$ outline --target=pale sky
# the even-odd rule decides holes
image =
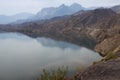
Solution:
[[[47,7],[55,7],[60,5],[63,4],[69,5],[73,3],[78,3],[82,5],[84,7],[101,7],[106,6],[104,7],[109,6],[120,5],[120,0],[0,0],[0,16],[1,14],[8,15],[12,15],[18,13],[25,12],[34,13],[34,14],[41,10],[42,8]]]

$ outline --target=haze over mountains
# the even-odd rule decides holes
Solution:
[[[11,16],[0,15],[0,24],[6,24],[14,22],[18,20],[27,19],[33,16],[33,14],[29,13],[18,13],[20,14],[16,14]]]
[[[30,21],[39,20],[48,19],[59,16],[69,15],[81,10],[85,10],[85,8],[80,5],[76,3],[73,4],[69,6],[67,6],[63,4],[58,7],[54,7],[44,8],[35,15],[34,15],[30,13],[22,13],[11,16],[8,16],[0,15],[0,24],[5,24],[12,23],[16,21],[16,23],[20,23]]]
[[[112,35],[113,39],[114,39],[113,35],[118,37],[119,36],[119,32],[120,18],[119,20],[120,14],[119,15],[120,10],[120,6],[119,5],[111,7],[112,8],[101,8],[93,10],[88,10],[85,8],[84,8],[78,4],[75,3],[70,6],[68,6],[62,5],[56,8],[52,7],[43,9],[34,16],[33,15],[29,15],[31,18],[22,21],[26,23],[11,25],[2,25],[0,28],[1,31],[18,32],[23,33],[29,35],[33,37],[44,36],[60,40],[64,40],[70,42],[92,49],[96,49],[96,51],[103,55],[106,55],[109,50],[112,49],[112,50],[114,49],[110,47],[109,49],[108,45],[109,45],[113,46],[113,44],[109,44],[105,42],[104,41],[107,35],[107,38]],[[102,49],[101,45],[105,44],[108,46],[103,48]],[[114,42],[114,45],[116,47],[120,47],[117,45]],[[21,18],[22,18],[19,14],[19,17],[16,19]],[[120,38],[116,38],[117,42],[119,39]],[[13,16],[11,20],[15,19],[13,18]],[[2,18],[1,18],[1,19],[5,20]],[[11,28],[9,27],[12,26]],[[102,44],[97,44],[100,43]],[[102,42],[103,40],[103,44]],[[54,18],[55,17],[57,18]],[[30,21],[32,22],[29,22]],[[108,49],[105,49],[106,48]]]
[[[4,24],[15,23],[15,24],[27,22],[41,20],[50,19],[56,17],[65,16],[66,15],[70,15],[75,13],[79,11],[90,10],[96,9],[94,8],[85,8],[80,5],[81,4],[73,3],[72,5],[68,6],[63,4],[57,7],[53,7],[43,8],[42,10],[35,14],[27,13],[21,13],[14,15],[10,16],[0,15],[0,24]],[[120,13],[120,6],[119,5],[117,6],[113,6],[111,9],[116,12],[119,13]]]
[[[116,12],[119,13],[120,13],[120,5],[118,5],[111,8],[111,9]]]
[[[37,14],[34,18],[35,19],[39,19],[37,20],[42,19],[48,19],[59,16],[70,15],[76,12],[81,10],[85,10],[85,8],[80,5],[76,3],[73,4],[69,6],[67,6],[63,4],[61,6],[54,8],[56,7],[45,8],[43,9],[39,12]]]
[[[48,20],[32,22],[28,22],[23,24],[15,25],[9,25],[1,26],[0,29],[2,31],[18,32],[23,33],[29,35],[33,37],[44,36],[44,37],[48,37],[59,40],[63,40],[65,41],[74,43],[91,49],[95,49],[103,55],[107,54],[107,52],[106,50],[113,50],[111,46],[110,48],[107,46],[106,48],[108,49],[104,50],[105,47],[104,45],[104,48],[102,48],[97,44],[101,45],[104,44],[109,45],[111,44],[103,43],[100,42],[104,41],[104,39],[108,38],[109,40],[109,36],[114,38],[115,35],[119,35],[119,31],[120,19],[119,21],[120,14],[117,13],[110,9],[102,8],[99,9],[84,11],[77,12],[77,15],[76,13],[68,16],[59,17],[57,18],[53,18]],[[115,44],[114,44],[115,47],[119,46]],[[119,40],[119,37],[118,39],[115,40]]]
[[[103,61],[105,61],[101,64],[98,63],[98,66],[96,66],[91,69],[89,69],[81,74],[79,76],[77,80],[81,80],[81,78],[84,80],[94,80],[98,79],[103,80],[119,80],[120,78],[119,76],[120,72],[120,5],[109,8],[100,8],[92,10],[87,10],[79,5],[78,4],[74,4],[70,6],[61,5],[60,7],[56,8],[50,7],[52,8],[46,8],[37,13],[36,15],[26,20],[31,21],[31,22],[22,23],[20,24],[16,24],[0,25],[0,31],[3,32],[17,32],[25,34],[32,37],[44,37],[51,38],[57,40],[65,41],[79,45],[96,51],[102,56],[105,56],[105,60],[103,57]],[[109,60],[114,57],[113,56],[114,54],[116,60],[107,61]],[[99,75],[92,75],[94,72]],[[112,65],[111,62],[111,61],[112,61]],[[101,66],[103,67],[98,67]],[[114,75],[116,76],[111,76]],[[106,57],[107,55],[107,59]],[[117,71],[117,75],[116,73]]]

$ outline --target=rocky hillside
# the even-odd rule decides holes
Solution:
[[[104,56],[108,53],[110,52],[114,52],[115,53],[119,51],[120,41],[119,43],[120,37],[120,14],[115,13],[115,12],[110,9],[105,9],[101,8],[103,9],[98,9],[86,11],[81,11],[74,14],[70,16],[66,16],[53,18],[49,20],[45,20],[41,21],[24,23],[19,25],[1,25],[0,30],[2,31],[19,32],[26,34],[32,37],[36,37],[41,36],[53,38],[58,40],[62,40],[77,44],[81,46],[87,47],[87,48],[96,50],[98,52],[102,55]]]
[[[120,80],[120,74],[119,76],[120,72],[120,58],[116,59],[115,59],[103,62],[100,63],[90,67],[84,71],[79,74],[76,79],[77,80]]]
[[[98,37],[98,39],[101,38],[102,35],[103,39],[96,45],[95,50],[103,55],[107,55],[106,54],[111,52],[116,53],[119,51],[120,51],[120,14],[117,15],[113,18],[111,18],[110,23],[107,24],[115,25],[114,26],[108,29],[104,30],[101,32],[99,33],[98,31],[99,34],[97,35],[101,35]],[[112,23],[113,22],[115,23]]]
[[[76,80],[120,80],[120,75],[119,77],[120,71],[120,29],[120,14],[113,11],[114,10],[109,9],[105,9],[101,8],[103,9],[98,9],[86,11],[81,11],[69,16],[58,17],[47,20],[32,22],[25,23],[18,25],[0,25],[0,31],[14,32],[18,32],[26,34],[32,37],[37,37],[41,36],[48,37],[59,40],[61,40],[77,44],[78,45],[83,46],[101,53],[99,54],[108,58],[105,59],[101,62],[90,67],[84,71],[79,74]],[[110,60],[111,58],[115,58],[111,60]]]

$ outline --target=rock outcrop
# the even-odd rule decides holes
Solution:
[[[115,59],[103,62],[100,63],[92,66],[87,69],[79,74],[76,79],[77,80],[120,80],[120,74],[119,76],[120,72],[120,58],[116,58],[118,59]]]

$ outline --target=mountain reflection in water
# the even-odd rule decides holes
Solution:
[[[57,41],[47,38],[31,38],[25,35],[17,33],[0,33],[0,80],[29,80],[40,73],[40,69],[41,70],[44,68],[49,69],[54,68],[60,66],[68,66],[72,69],[73,69],[79,66],[86,66],[86,67],[92,64],[92,62],[97,60],[101,58],[98,54],[92,51],[82,47],[80,47],[76,45],[61,41]]]

